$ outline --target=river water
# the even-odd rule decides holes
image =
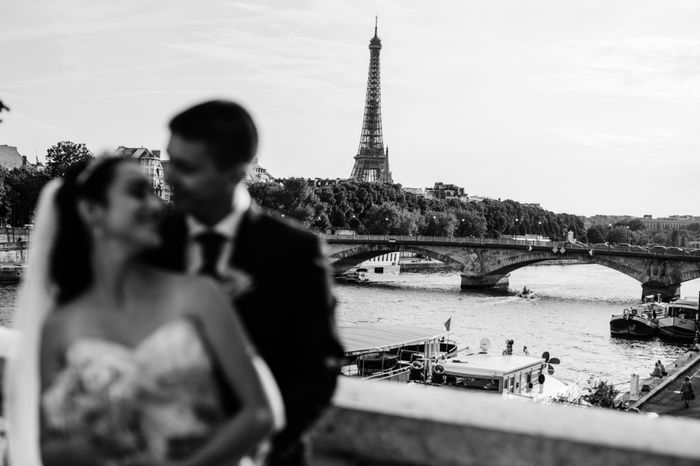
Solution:
[[[337,284],[335,290],[339,302],[337,316],[339,325],[372,324],[397,324],[442,329],[445,322],[451,317],[451,335],[460,345],[478,349],[481,338],[490,338],[493,350],[500,352],[505,346],[505,339],[514,339],[514,349],[520,351],[526,345],[532,355],[548,351],[563,362],[556,369],[555,376],[569,380],[593,377],[619,383],[629,381],[630,374],[637,373],[645,377],[653,370],[655,361],[660,360],[667,365],[687,349],[688,345],[668,343],[657,338],[650,340],[627,340],[610,337],[609,320],[613,313],[618,314],[626,307],[639,301],[641,294],[640,283],[616,271],[594,264],[530,266],[511,273],[509,293],[461,292],[459,273],[370,274],[371,283],[360,285]],[[700,286],[700,279],[682,284],[681,295],[697,297]],[[524,286],[536,291],[537,298],[533,300],[521,299],[513,295]]]
[[[526,345],[533,355],[546,351],[563,361],[554,374],[560,378],[575,380],[592,376],[616,383],[628,382],[630,373],[649,374],[657,359],[669,364],[689,346],[665,342],[657,338],[650,340],[628,340],[612,338],[609,332],[609,320],[611,315],[638,301],[641,294],[641,284],[626,276],[597,264],[534,266],[519,269],[510,275],[510,293],[461,292],[459,273],[370,274],[371,283],[362,285],[335,284],[335,293],[338,300],[337,318],[339,325],[374,324],[390,325],[397,324],[443,329],[444,322],[451,318],[451,335],[460,345],[478,349],[480,339],[491,339],[493,351],[501,351],[507,338],[515,340],[514,348],[519,351]],[[17,286],[2,286],[0,290],[0,325],[11,325],[17,291]],[[700,290],[700,279],[682,284],[681,295],[697,297]],[[520,299],[513,295],[525,285],[536,292],[537,298],[533,300]]]

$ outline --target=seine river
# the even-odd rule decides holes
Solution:
[[[451,336],[461,345],[478,349],[481,338],[489,338],[495,351],[501,351],[507,338],[515,340],[514,348],[520,351],[525,344],[533,355],[547,351],[563,360],[555,375],[570,380],[592,376],[618,383],[627,382],[631,373],[646,375],[653,369],[656,359],[668,363],[682,353],[686,347],[654,339],[645,341],[614,339],[609,335],[609,317],[639,300],[642,288],[638,282],[620,273],[600,266],[584,264],[559,266],[533,266],[521,269],[510,275],[510,293],[493,294],[461,291],[459,273],[370,274],[371,283],[363,285],[335,284],[335,293],[338,299],[337,317],[339,325],[374,324],[390,325],[397,324],[442,329],[444,322],[451,318]],[[0,287],[0,324],[8,326],[11,322],[17,290],[16,286]],[[683,284],[680,295],[697,297],[700,286],[700,279]],[[539,296],[533,300],[518,299],[513,294],[526,285]]]
[[[442,329],[444,322],[451,318],[451,335],[460,345],[478,349],[481,338],[490,338],[493,350],[500,352],[509,338],[515,341],[514,348],[520,352],[525,345],[533,355],[548,351],[563,361],[554,374],[562,379],[575,380],[592,376],[616,383],[629,381],[630,374],[637,373],[645,377],[652,371],[656,360],[669,364],[688,347],[662,341],[657,338],[645,341],[611,338],[609,331],[609,316],[640,300],[642,286],[636,281],[618,272],[596,265],[567,265],[531,266],[511,273],[509,294],[492,294],[461,291],[459,273],[405,274],[370,274],[371,283],[362,285],[337,284],[335,290],[339,302],[337,315],[339,325],[372,324],[392,325],[397,324]],[[700,286],[700,279],[682,284],[681,295],[697,297]],[[513,295],[525,285],[536,292],[537,298],[532,300],[518,298]]]

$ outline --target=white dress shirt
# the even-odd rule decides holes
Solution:
[[[223,276],[229,268],[229,264],[233,251],[233,243],[244,214],[251,206],[251,197],[242,181],[234,190],[231,212],[216,224],[210,227],[203,224],[191,215],[186,216],[188,232],[187,257],[187,272],[194,275],[201,269],[203,262],[203,253],[201,244],[196,239],[199,234],[210,232],[214,232],[226,238],[217,262],[216,271]]]

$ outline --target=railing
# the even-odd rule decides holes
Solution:
[[[460,237],[429,236],[421,235],[414,236],[404,235],[360,235],[320,234],[328,243],[360,243],[375,242],[390,243],[399,242],[403,244],[427,244],[464,245],[481,246],[485,245],[502,246],[529,246],[541,248],[554,248],[588,253],[592,251],[623,253],[646,255],[651,255],[695,257],[700,261],[700,249],[686,249],[674,247],[654,246],[645,247],[625,244],[589,244],[577,242],[559,241],[545,241],[507,238],[482,238]]]

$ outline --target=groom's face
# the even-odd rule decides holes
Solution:
[[[230,204],[231,195],[236,184],[240,180],[236,178],[236,168],[223,169],[217,165],[205,142],[186,139],[176,134],[172,134],[167,149],[170,159],[168,167],[167,178],[173,189],[177,209],[197,216],[207,213],[214,205],[219,205],[223,202]]]

